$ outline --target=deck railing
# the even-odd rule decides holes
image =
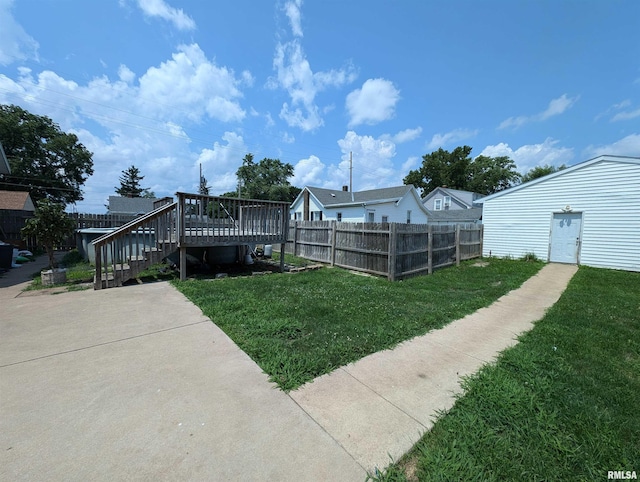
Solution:
[[[196,247],[235,246],[258,244],[281,244],[283,253],[287,238],[289,218],[289,203],[224,197],[184,193],[176,193],[178,201],[158,207],[153,211],[123,225],[116,230],[93,241],[96,268],[95,289],[122,285],[125,281],[134,277],[149,265],[160,261],[179,249],[181,279],[186,278],[186,249]],[[280,265],[283,269],[283,258]]]
[[[184,247],[238,245],[255,243],[284,244],[287,238],[289,218],[289,203],[281,202],[222,197],[183,193],[177,193],[178,200],[179,244]]]
[[[173,252],[177,247],[178,234],[177,227],[177,203],[173,202],[160,207],[123,225],[113,232],[103,235],[92,242],[95,250],[95,272],[94,289],[100,289],[106,287],[121,286],[124,281],[133,277],[151,263],[159,261]]]

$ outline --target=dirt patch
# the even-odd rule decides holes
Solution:
[[[418,461],[418,457],[412,456],[404,460],[399,463],[400,468],[404,474],[408,482],[418,482],[419,480],[417,473],[419,468],[417,467]]]

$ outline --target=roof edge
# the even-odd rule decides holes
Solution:
[[[487,196],[479,199],[474,202],[477,204],[484,204],[485,201],[492,200],[505,194],[517,191],[526,187],[532,186],[589,166],[597,163],[609,161],[615,161],[633,164],[640,164],[640,157],[628,156],[605,155],[601,155],[575,164],[564,169],[512,187]]]

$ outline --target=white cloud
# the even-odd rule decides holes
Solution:
[[[297,37],[303,37],[303,32],[301,26],[301,13],[300,9],[302,4],[302,0],[287,1],[284,8],[286,14],[289,19],[293,35]]]
[[[579,96],[570,98],[564,93],[561,97],[550,100],[548,107],[544,111],[534,115],[528,116],[523,116],[511,117],[503,121],[498,127],[498,129],[512,128],[516,129],[529,122],[538,122],[546,120],[551,117],[559,115],[563,113],[575,104],[579,98]]]
[[[139,100],[145,104],[145,110],[157,115],[184,117],[194,120],[201,118],[205,114],[212,118],[225,122],[240,121],[247,115],[237,102],[242,95],[238,87],[242,81],[235,78],[233,71],[225,67],[219,67],[212,61],[208,60],[198,44],[180,45],[177,52],[172,55],[172,59],[164,62],[158,67],[151,67],[139,80],[140,87]],[[176,111],[178,101],[180,105]]]
[[[402,175],[394,168],[393,159],[396,155],[395,142],[385,137],[375,138],[371,136],[359,135],[352,131],[348,131],[343,139],[338,140],[338,144],[343,154],[342,160],[337,167],[338,171],[333,185],[343,185],[349,178],[349,153],[353,152],[353,189],[357,191],[401,184]]]
[[[519,172],[525,173],[534,167],[544,165],[551,165],[558,166],[562,164],[569,164],[574,156],[572,148],[558,147],[559,141],[548,137],[543,143],[528,145],[524,145],[514,150],[507,143],[500,143],[496,145],[487,146],[480,154],[485,156],[492,157],[507,156],[512,159],[515,163]]]
[[[640,152],[640,133],[634,133],[607,145],[590,145],[584,150],[583,155],[588,159],[603,155],[638,156]]]
[[[313,131],[324,124],[316,99],[318,93],[329,87],[338,87],[344,84],[352,82],[355,78],[354,69],[350,66],[343,69],[317,72],[313,72],[299,40],[294,40],[286,43],[277,45],[273,63],[277,78],[270,78],[266,86],[273,89],[280,88],[286,90],[289,95],[291,102],[284,102],[279,116],[290,126],[299,128],[305,131]]]
[[[2,19],[2,26],[0,29],[0,65],[8,65],[18,60],[33,59],[37,60],[39,45],[37,41],[29,35],[23,28],[14,18],[11,11],[14,0],[0,0],[0,19]]]
[[[618,103],[614,104],[604,111],[600,113],[596,116],[594,120],[597,121],[601,118],[609,115],[613,112],[621,110],[631,106],[631,99],[626,99]]]
[[[412,170],[418,167],[420,162],[421,157],[415,156],[411,156],[403,163],[401,168],[402,172],[403,173],[407,173],[411,170]]]
[[[636,118],[636,117],[640,117],[640,108],[639,108],[632,111],[618,112],[611,120],[612,122],[619,121],[628,120]]]
[[[202,150],[193,166],[193,170],[199,169],[199,165],[202,164],[203,174],[211,187],[210,192],[214,195],[218,195],[236,189],[237,185],[236,171],[242,165],[242,159],[249,150],[245,144],[243,137],[234,132],[225,132],[222,138],[225,144],[216,141],[212,149],[206,148]],[[195,180],[199,177],[196,173]],[[191,191],[195,188],[191,186]]]
[[[433,150],[444,146],[450,144],[459,143],[460,141],[474,137],[478,134],[479,130],[463,129],[456,129],[452,131],[444,134],[439,133],[434,135],[431,140],[427,145],[427,149]]]
[[[400,98],[400,92],[395,87],[392,82],[381,78],[366,80],[361,89],[357,89],[348,94],[346,100],[346,107],[350,117],[349,127],[353,127],[364,123],[371,125],[390,119],[395,115],[395,107]]]
[[[315,186],[313,187],[323,186],[325,181],[325,173],[326,167],[317,156],[312,155],[308,157],[310,158],[302,159],[295,164],[294,169],[294,175],[291,181],[292,185],[302,188],[305,186]]]
[[[356,76],[355,69],[350,64],[341,69],[333,69],[326,71],[314,72],[302,47],[301,40],[303,33],[301,25],[301,0],[290,0],[285,4],[284,11],[289,19],[294,39],[284,43],[278,42],[274,55],[273,66],[277,76],[269,78],[266,84],[267,88],[276,89],[285,89],[291,100],[283,103],[279,116],[291,127],[297,127],[305,131],[312,131],[322,126],[324,122],[321,114],[327,111],[317,106],[316,97],[322,91],[331,87],[338,87],[353,82]]]
[[[144,14],[149,17],[158,17],[171,23],[180,30],[194,30],[196,27],[195,21],[181,9],[177,9],[170,6],[163,0],[137,0],[137,4]]]
[[[120,80],[128,84],[132,83],[135,79],[135,73],[129,69],[126,65],[120,65],[119,69],[118,70],[118,75]]]
[[[399,144],[417,139],[421,135],[422,131],[422,127],[418,127],[414,129],[406,129],[394,135],[392,139],[396,144]]]
[[[211,180],[213,194],[219,194],[235,187],[235,172],[247,150],[240,135],[228,132],[210,149],[192,151],[188,129],[210,119],[225,122],[239,122],[246,115],[239,103],[242,93],[239,86],[244,84],[246,76],[236,77],[232,71],[209,60],[197,45],[180,46],[170,59],[149,69],[138,78],[125,64],[120,66],[115,80],[104,76],[96,77],[84,84],[68,80],[49,70],[38,73],[23,67],[14,80],[0,73],[0,102],[17,104],[33,113],[50,116],[64,131],[77,133],[81,142],[93,153],[95,174],[84,185],[85,199],[77,207],[87,212],[103,212],[107,197],[114,194],[121,172],[132,164],[139,168],[144,176],[143,186],[151,188],[158,195],[172,195],[178,190],[197,190],[198,176],[196,161],[200,156],[207,164],[206,178]]]
[[[46,104],[46,113],[64,127],[79,121],[80,116],[85,116],[110,129],[122,129],[123,124],[144,129],[162,129],[161,122],[198,123],[207,118],[225,122],[239,122],[245,118],[246,113],[240,104],[242,79],[236,78],[233,71],[208,60],[197,44],[179,46],[171,59],[150,68],[136,80],[135,74],[125,65],[118,67],[118,80],[110,80],[107,76],[95,77],[84,85],[65,79],[54,72],[45,70],[35,76],[30,69],[21,68],[18,78],[14,80],[0,74],[0,83],[4,87],[0,94],[0,102],[16,103],[15,96],[20,96],[22,106],[36,113],[40,113]]]

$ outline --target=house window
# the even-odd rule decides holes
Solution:
[[[434,210],[438,211],[441,210],[442,210],[442,199],[437,199],[435,200],[434,201]]]
[[[371,211],[370,210],[367,214],[368,218],[368,222],[370,223],[374,223],[375,221],[375,212]]]
[[[388,223],[388,217],[387,215],[383,215],[382,218],[382,223]]]
[[[337,216],[337,221],[340,222],[342,221],[342,213],[340,212],[338,212],[336,216]]]
[[[444,196],[444,208],[445,210],[450,208],[451,204],[451,197],[449,196]]]
[[[311,214],[311,221],[315,221],[322,220],[322,211],[312,211]]]
[[[411,223],[411,210],[407,210],[407,219],[406,223],[409,224]]]

